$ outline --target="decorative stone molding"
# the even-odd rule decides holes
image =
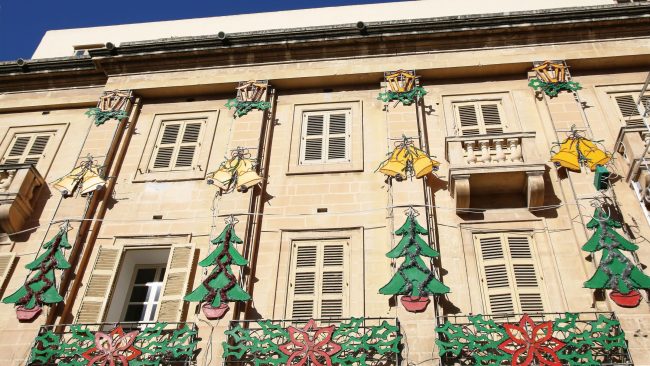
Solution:
[[[535,148],[535,132],[521,132],[467,136],[454,136],[446,138],[446,158],[450,162],[449,175],[451,192],[456,200],[456,206],[459,213],[468,208],[473,207],[470,202],[470,195],[487,195],[495,193],[525,194],[528,207],[542,206],[544,199],[544,182],[543,175],[546,168],[545,161]]]
[[[41,188],[46,185],[45,181],[33,165],[29,164],[18,164],[14,165],[0,165],[0,229],[6,233],[11,234],[24,229],[24,224],[30,217],[34,210],[34,202],[39,193]]]

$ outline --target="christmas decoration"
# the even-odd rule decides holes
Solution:
[[[399,181],[403,181],[409,177],[421,178],[434,171],[438,171],[439,163],[430,157],[422,150],[415,147],[413,143],[412,139],[403,136],[401,141],[397,142],[394,149],[389,158],[383,161],[377,170],[386,175]]]
[[[114,90],[104,92],[100,98],[97,107],[88,109],[85,114],[88,116],[93,118],[96,125],[100,126],[110,119],[121,120],[129,117],[126,111],[129,101],[133,98],[131,90]]]
[[[82,196],[99,189],[105,186],[106,182],[102,177],[100,173],[102,167],[98,166],[91,156],[88,156],[80,165],[76,167],[69,173],[53,182],[52,186],[61,192],[64,197],[71,196],[77,187]]]
[[[553,337],[553,322],[549,321],[535,324],[527,314],[524,314],[518,324],[504,324],[504,328],[508,338],[497,347],[512,356],[512,365],[516,365],[527,366],[538,362],[545,365],[561,365],[557,354],[566,344]]]
[[[581,249],[591,253],[602,251],[601,259],[595,274],[583,285],[587,288],[596,289],[611,289],[610,298],[621,307],[637,307],[641,298],[638,289],[650,289],[650,278],[646,275],[625,256],[622,251],[633,252],[639,247],[619,234],[613,229],[622,227],[622,225],[605,214],[602,208],[597,208],[593,217],[586,226],[590,229],[595,229],[594,233]]]
[[[227,341],[222,343],[224,350],[224,357],[237,363],[263,365],[367,365],[396,364],[401,338],[398,326],[389,324],[388,320],[376,319],[352,318],[349,321],[323,327],[318,327],[315,321],[311,319],[301,330],[292,326],[284,327],[282,321],[268,321],[247,322],[245,327],[238,322],[225,332],[228,337]]]
[[[545,61],[543,62],[535,62],[532,71],[535,71],[537,77],[530,80],[528,85],[532,87],[535,91],[539,90],[547,95],[551,97],[557,96],[562,90],[571,91],[576,91],[582,89],[579,83],[569,80],[568,69],[564,61]]]
[[[607,164],[611,158],[611,155],[606,153],[602,150],[592,141],[582,136],[579,132],[575,130],[573,125],[571,134],[559,145],[560,148],[558,152],[550,151],[553,153],[551,160],[556,166],[579,172],[581,169],[581,165],[587,165],[593,172],[599,166]]]
[[[87,366],[92,366],[96,364],[114,366],[118,360],[122,366],[128,366],[129,362],[142,354],[142,352],[133,346],[139,331],[133,331],[125,334],[121,326],[119,326],[107,334],[100,332],[95,333],[95,345],[82,354],[82,357],[89,361]]]
[[[388,88],[385,92],[380,93],[377,99],[387,103],[394,101],[396,101],[395,105],[401,102],[404,105],[410,105],[418,99],[422,97],[428,93],[421,86],[417,85],[417,77],[414,70],[398,70],[384,73],[384,78]]]
[[[207,184],[212,184],[220,188],[222,194],[232,192],[235,188],[239,191],[243,193],[247,192],[250,188],[260,183],[262,179],[255,170],[255,164],[246,148],[239,147],[231,153],[231,158],[225,161],[220,165],[219,169],[214,172],[208,174]]]
[[[263,111],[269,109],[272,103],[261,100],[265,93],[268,87],[268,81],[264,81],[248,80],[250,81],[240,82],[237,88],[237,97],[233,99],[228,100],[225,106],[229,109],[234,108],[234,118],[241,117],[249,113],[251,110],[256,109]]]
[[[385,295],[403,295],[401,301],[407,311],[416,312],[424,311],[429,303],[428,296],[448,293],[450,289],[435,278],[434,274],[419,256],[433,258],[438,257],[439,253],[433,249],[419,236],[428,234],[427,230],[418,224],[416,218],[417,212],[411,208],[406,212],[407,217],[406,221],[394,234],[403,236],[395,248],[387,253],[387,257],[392,258],[404,257],[404,260],[388,284],[382,287],[379,292]]]
[[[292,326],[288,327],[290,341],[279,346],[279,350],[289,357],[286,364],[300,366],[306,364],[319,366],[332,365],[331,357],[341,351],[342,347],[332,341],[333,332],[335,327],[334,325],[318,328],[314,320],[310,319],[303,329],[298,329]]]
[[[240,255],[235,248],[233,244],[241,244],[242,240],[236,235],[234,228],[236,221],[233,217],[226,221],[226,226],[219,236],[210,242],[218,247],[198,264],[202,267],[207,267],[216,266],[212,271],[193,292],[185,296],[185,301],[196,302],[203,302],[203,309],[204,313],[208,319],[217,319],[223,317],[229,308],[226,302],[233,301],[248,301],[252,297],[242,289],[232,271],[231,265],[244,266],[248,264],[248,261]]]
[[[61,228],[54,238],[43,245],[45,252],[24,267],[34,272],[20,289],[3,299],[3,303],[12,303],[16,305],[16,309],[19,320],[30,321],[36,318],[41,313],[42,305],[49,304],[55,304],[63,301],[63,297],[58,292],[56,286],[56,278],[55,269],[64,270],[70,268],[70,265],[64,257],[63,250],[71,248],[67,236],[67,231],[69,227],[66,222]]]
[[[566,313],[562,314],[541,314],[531,315],[523,314],[518,323],[499,323],[488,316],[478,315],[472,316],[448,315],[449,320],[436,328],[439,337],[436,341],[443,365],[461,364],[466,365],[577,365],[598,366],[602,364],[632,365],[623,331],[618,320],[613,313]],[[536,323],[533,319],[540,319]]]
[[[88,325],[78,324],[62,326],[63,330],[54,331],[54,326],[43,326],[36,338],[27,365],[36,365],[103,366],[153,366],[187,364],[193,359],[197,344],[197,333],[196,326],[191,323],[139,323],[136,330],[125,333],[123,326],[119,326],[108,332],[103,331],[109,324],[96,324]]]

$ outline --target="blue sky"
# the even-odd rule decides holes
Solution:
[[[157,1],[143,0],[119,1],[77,0],[0,0],[0,60],[6,61],[21,58],[30,58],[46,30],[109,25],[129,23],[227,15],[271,11],[345,5],[387,2],[380,0],[250,0],[215,0],[209,1],[187,0],[172,1],[162,0]]]

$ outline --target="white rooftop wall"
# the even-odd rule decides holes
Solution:
[[[451,1],[443,0],[420,0],[377,4],[334,7],[226,16],[97,27],[47,31],[32,57],[33,59],[72,56],[75,46],[110,43],[118,45],[123,42],[151,40],[165,38],[210,35],[223,31],[227,33],[233,33],[288,28],[296,28],[354,23],[358,21],[370,22],[478,14],[498,13],[559,8],[613,4],[614,0],[546,0],[542,2],[530,0],[499,0],[495,1],[479,0]]]

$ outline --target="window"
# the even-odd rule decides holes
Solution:
[[[618,115],[623,124],[628,127],[644,127],[645,125],[637,107],[636,101],[639,96],[639,92],[633,92],[629,93],[624,93],[612,95],[612,97],[618,108]],[[642,97],[642,102],[646,108],[650,108],[650,94],[647,94]]]
[[[325,241],[293,241],[292,248],[291,270],[289,288],[289,299],[287,309],[287,317],[295,319],[318,318],[339,318],[348,316],[347,306],[348,296],[347,261],[347,254],[348,242],[339,240]]]
[[[200,148],[201,134],[206,122],[205,120],[191,120],[187,121],[164,121],[160,130],[159,136],[156,142],[155,149],[150,167],[151,170],[161,171],[172,170],[185,170],[192,169],[195,165],[197,152]]]
[[[13,266],[15,258],[15,253],[4,253],[0,255],[0,290],[1,292],[7,282],[8,278]]]
[[[479,101],[477,102],[461,102],[453,103],[454,117],[454,122],[457,135],[470,136],[474,135],[493,134],[503,133],[506,128],[503,117],[504,116],[503,107],[499,101]]]
[[[193,271],[194,248],[193,244],[173,244],[166,248],[151,248],[142,245],[134,246],[100,246],[95,263],[85,283],[86,289],[77,313],[76,322],[81,323],[118,322],[122,321],[135,322],[176,322],[181,321],[187,308],[183,298],[189,289]],[[139,243],[150,241],[153,245],[164,241],[160,238],[142,238],[135,240]]]
[[[333,111],[322,111],[304,112],[302,120],[303,122],[302,131],[300,164],[323,164],[350,161],[350,129],[351,111],[347,110],[337,110]]]
[[[159,303],[165,271],[165,265],[163,264],[158,266],[137,268],[133,280],[122,320],[128,322],[146,322],[153,321]]]
[[[505,313],[531,313],[544,311],[544,296],[541,285],[542,281],[539,272],[539,268],[534,249],[534,242],[531,235],[508,233],[474,235],[474,245],[476,249],[483,296],[487,311],[492,314]]]
[[[14,135],[7,151],[2,160],[2,164],[32,164],[36,165],[45,155],[46,148],[54,133],[52,132],[43,132],[39,133],[19,133]]]

